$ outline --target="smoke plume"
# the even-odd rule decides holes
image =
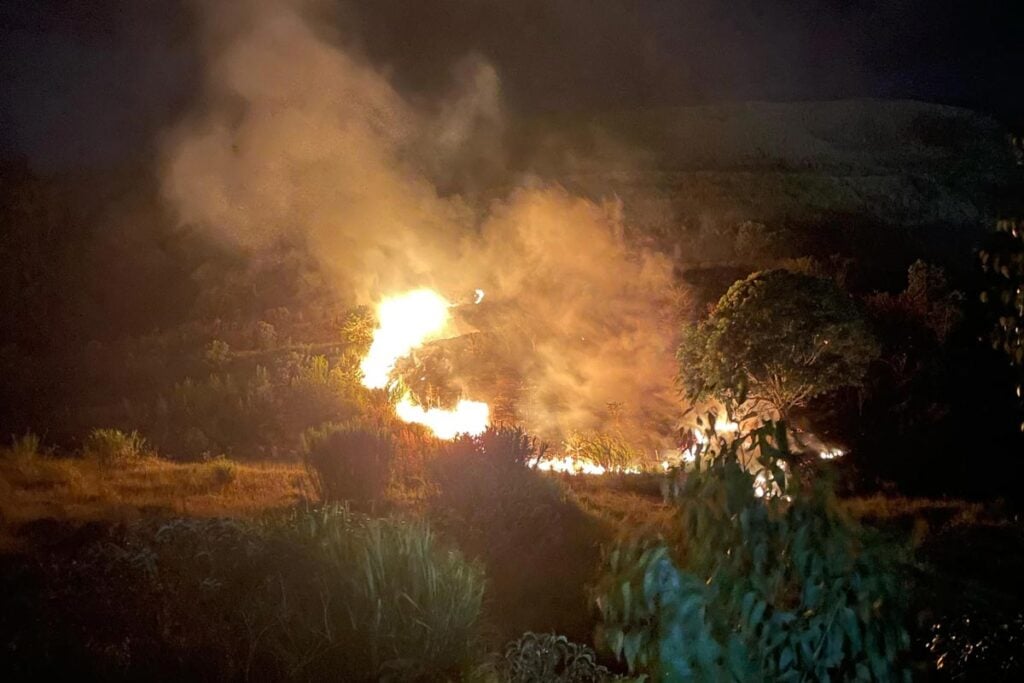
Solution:
[[[519,413],[529,427],[553,435],[605,425],[610,418],[648,429],[672,410],[671,281],[668,260],[625,243],[621,205],[613,200],[602,205],[570,195],[562,189],[503,177],[502,113],[499,75],[480,55],[468,55],[453,72],[451,87],[434,101],[406,99],[381,71],[316,28],[308,3],[261,0],[203,4],[205,83],[203,96],[189,117],[167,133],[162,179],[163,193],[182,223],[257,263],[284,245],[312,255],[341,302],[370,303],[397,291],[429,285],[453,298],[478,286],[486,290],[490,327],[524,381]],[[450,190],[477,182],[497,183],[520,186],[504,199],[485,205]]]

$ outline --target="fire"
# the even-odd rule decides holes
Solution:
[[[390,375],[397,361],[432,339],[440,339],[449,323],[451,304],[441,295],[431,289],[418,289],[382,300],[377,308],[378,326],[374,332],[370,349],[360,363],[363,386],[377,389],[387,387],[391,381]],[[454,409],[426,408],[415,403],[407,391],[396,404],[396,413],[403,421],[428,426],[438,438],[449,439],[460,433],[475,435],[485,431],[489,421],[489,409],[486,403],[461,399]]]
[[[460,400],[453,410],[434,408],[427,409],[413,402],[411,396],[405,394],[396,405],[396,412],[399,418],[406,422],[424,425],[431,429],[436,436],[443,439],[450,439],[461,433],[475,435],[485,431],[489,420],[489,406],[484,402]]]
[[[569,455],[559,458],[547,458],[539,461],[534,465],[537,470],[571,474],[603,475],[607,471],[605,467],[582,459],[577,459]]]
[[[385,388],[390,381],[390,374],[397,360],[404,357],[430,339],[438,337],[449,321],[449,303],[435,291],[428,289],[419,289],[397,296],[384,299],[377,307],[378,326],[374,333],[370,349],[359,365],[363,375],[362,383],[369,388]]]

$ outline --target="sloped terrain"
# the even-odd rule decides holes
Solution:
[[[991,227],[1000,202],[1013,182],[1014,162],[1007,132],[993,120],[965,109],[910,101],[855,100],[806,103],[746,103],[617,112],[593,116],[558,115],[531,121],[511,131],[512,149],[525,150],[516,160],[520,166],[592,196],[617,196],[624,201],[628,220],[648,234],[657,236],[686,255],[686,237],[693,238],[695,231],[727,231],[746,220],[794,230],[801,243],[812,233],[817,250],[856,254],[875,229],[884,229],[897,243],[910,242],[934,251],[937,259],[953,255]]]

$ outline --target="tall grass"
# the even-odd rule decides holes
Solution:
[[[395,519],[372,519],[335,506],[254,521],[191,518],[138,522],[119,535],[106,536],[67,562],[47,563],[46,589],[32,599],[10,604],[24,606],[25,614],[0,614],[0,637],[5,623],[18,624],[18,648],[0,651],[0,670],[10,671],[14,679],[47,665],[58,679],[76,674],[98,679],[427,681],[460,679],[477,657],[477,626],[484,586],[482,569],[440,544],[426,524]]]
[[[360,652],[365,673],[410,679],[433,678],[443,674],[454,676],[468,666],[483,595],[483,572],[478,566],[466,562],[458,551],[441,549],[426,523],[386,519],[373,519],[349,514],[345,509],[333,508],[305,517],[310,529],[309,539],[322,549],[322,581],[339,596],[333,605],[336,628],[330,638],[351,650],[350,657]]]
[[[13,459],[21,461],[34,459],[42,453],[40,437],[32,432],[27,432],[19,437],[14,436],[11,440],[11,445],[9,448],[0,450],[0,455],[4,455]]]

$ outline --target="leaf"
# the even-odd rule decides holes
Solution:
[[[860,629],[855,612],[850,607],[844,607],[840,614],[839,618],[844,632],[849,640],[851,645],[851,653],[855,655],[859,654],[862,648]]]
[[[779,657],[779,671],[784,672],[791,666],[795,659],[795,655],[792,647],[787,647],[782,650]]]
[[[761,623],[764,614],[767,607],[767,604],[763,601],[758,601],[751,614],[750,621],[751,625],[754,626]]]
[[[643,644],[643,634],[639,632],[632,632],[625,637],[623,641],[623,651],[626,659],[627,665],[632,672],[636,667],[637,657]]]

